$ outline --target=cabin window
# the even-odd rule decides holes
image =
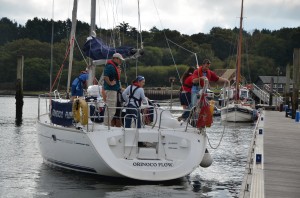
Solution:
[[[248,92],[246,91],[241,90],[240,97],[243,98],[248,98]]]

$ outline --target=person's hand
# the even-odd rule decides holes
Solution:
[[[199,78],[202,79],[205,81],[208,81],[208,78],[205,76]]]
[[[114,86],[116,84],[116,80],[114,79],[115,80],[111,81],[111,86]]]
[[[226,83],[229,87],[230,85],[230,81],[226,79]]]

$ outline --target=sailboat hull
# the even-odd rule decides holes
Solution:
[[[254,110],[248,106],[244,106],[240,104],[232,104],[225,107],[221,108],[221,117],[222,121],[235,122],[252,122],[253,120],[253,112]]]
[[[172,128],[159,128],[146,127],[138,130],[135,128],[126,129],[121,127],[112,127],[108,130],[107,126],[99,125],[89,122],[88,127],[67,127],[51,124],[48,114],[40,115],[37,125],[38,140],[40,151],[45,163],[54,166],[81,172],[117,177],[126,177],[139,180],[156,181],[170,180],[182,177],[192,172],[201,162],[204,155],[207,141],[205,132],[198,132],[195,128],[191,128],[184,132],[185,126],[181,126],[179,122],[177,127]]]

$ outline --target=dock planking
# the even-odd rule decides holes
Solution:
[[[284,112],[272,111],[265,111],[264,136],[264,171],[265,197],[276,198],[283,197],[288,198],[295,197],[295,198],[300,196],[300,123],[296,123],[294,119],[286,118]]]
[[[300,194],[300,123],[296,123],[294,119],[286,118],[284,112],[272,111],[263,111],[258,120],[255,128],[253,132],[253,136],[249,150],[243,183],[242,184],[240,194],[240,198],[283,198],[298,198]],[[261,159],[262,159],[261,163],[257,163],[257,159],[255,159],[257,153],[262,154]]]

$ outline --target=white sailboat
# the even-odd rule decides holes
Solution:
[[[86,101],[82,99],[77,100],[79,106],[77,106],[68,99],[62,99],[57,92],[54,98],[45,98],[49,103],[45,112],[41,112],[41,101],[43,98],[39,97],[39,110],[37,122],[37,128],[38,142],[41,154],[45,163],[54,166],[81,172],[117,177],[125,177],[139,180],[154,181],[170,180],[186,176],[201,164],[204,166],[210,166],[211,162],[206,153],[207,137],[205,127],[195,127],[190,124],[190,120],[186,122],[180,122],[171,114],[169,110],[153,105],[145,104],[140,108],[152,108],[153,121],[150,125],[144,124],[142,128],[130,128],[106,126],[101,122],[102,117],[98,114],[91,114],[93,108],[95,111],[101,107],[105,107],[105,103],[102,101],[101,96],[94,100]],[[201,101],[194,112],[199,115],[201,105]],[[74,7],[77,7],[77,1],[75,0]],[[79,122],[74,122],[74,117],[76,118]],[[190,118],[198,116],[191,115]]]
[[[225,107],[221,108],[221,117],[222,121],[237,122],[249,122],[253,121],[255,111],[252,106],[247,99],[248,99],[249,95],[249,90],[244,88],[241,88],[240,85],[241,71],[240,73],[241,68],[241,64],[242,42],[242,33],[243,27],[242,29],[243,13],[243,0],[242,1],[241,7],[240,26],[239,32],[238,49],[237,55],[236,76],[235,89],[229,90],[227,96],[228,103]],[[231,91],[235,92],[234,96],[234,100],[230,101],[229,102],[230,96],[229,92]],[[241,95],[243,98],[243,100],[241,100]]]

